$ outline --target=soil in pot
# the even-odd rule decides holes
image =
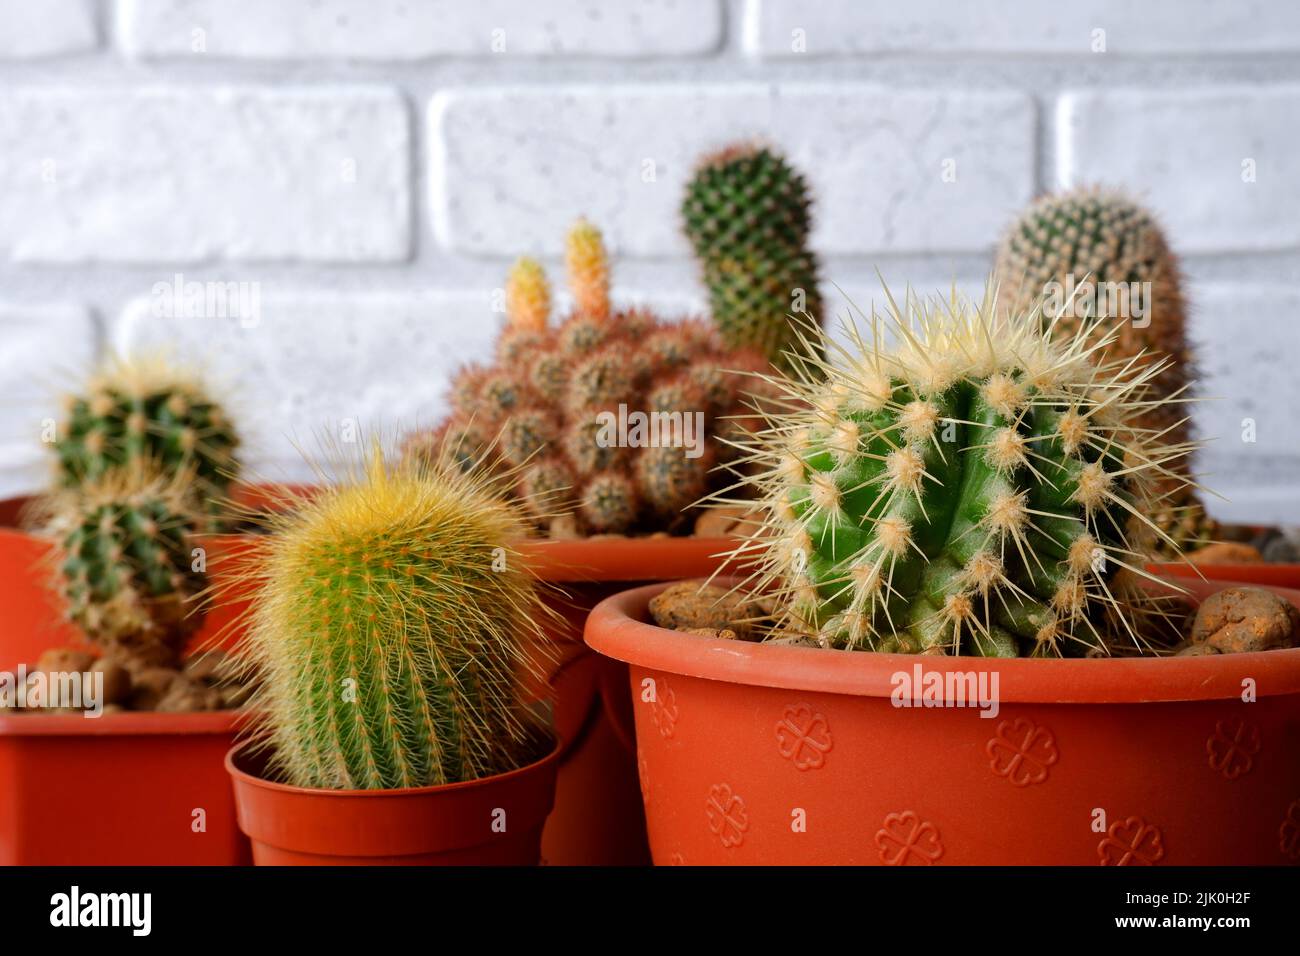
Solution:
[[[534,865],[539,861],[542,827],[553,803],[559,746],[544,758],[512,772],[457,784],[397,790],[325,790],[296,787],[267,779],[264,760],[248,743],[230,750],[224,764],[233,784],[240,828],[251,838],[256,865]]]
[[[589,617],[585,639],[598,651],[629,663],[640,775],[652,851],[657,864],[865,864],[1278,865],[1300,861],[1300,649],[1160,659],[1002,660],[879,654],[756,644],[672,632],[645,623],[647,604],[662,585],[628,591],[602,602]],[[1222,585],[1183,581],[1198,599]],[[1300,593],[1281,592],[1294,605]]]

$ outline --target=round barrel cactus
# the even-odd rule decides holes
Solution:
[[[1142,647],[1160,610],[1139,585],[1146,553],[1159,531],[1150,517],[1158,487],[1184,449],[1164,445],[1134,421],[1146,408],[1148,380],[1162,368],[1158,362],[1136,371],[1130,363],[1102,361],[1090,344],[1092,327],[1057,338],[1030,317],[997,309],[992,291],[983,302],[908,300],[905,309],[873,322],[869,335],[850,327],[847,346],[811,336],[806,373],[785,383],[792,411],[770,414],[768,426],[751,441],[750,455],[765,466],[754,479],[769,517],[736,556],[761,556],[758,584],[779,594],[783,628],[813,634],[825,645],[898,652],[1045,656],[1106,652],[1121,643]]]
[[[511,770],[537,759],[546,743],[541,721],[530,708],[526,687],[540,660],[544,612],[535,583],[510,545],[524,535],[524,521],[481,471],[464,472],[445,455],[434,455],[428,465],[389,469],[377,451],[363,472],[302,502],[293,512],[280,515],[248,573],[258,586],[249,620],[246,665],[262,679],[259,703],[266,715],[273,770],[292,785],[333,789],[393,789],[460,782]]]

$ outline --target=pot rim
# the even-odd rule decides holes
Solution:
[[[258,745],[258,741],[246,740],[236,742],[225,755],[223,762],[226,770],[236,784],[285,795],[316,796],[331,798],[364,798],[376,799],[408,796],[415,797],[478,788],[504,782],[533,773],[559,761],[563,744],[558,736],[553,735],[554,745],[548,753],[537,760],[511,771],[461,782],[412,788],[340,790],[302,787],[268,780],[237,765],[236,761],[244,762],[253,755],[249,752]]]
[[[673,577],[691,577],[712,574],[735,548],[739,539],[722,537],[660,536],[579,538],[563,540],[529,539],[515,543],[514,548],[534,575],[543,581],[560,583],[641,582]]]
[[[1000,703],[1117,704],[1165,703],[1241,697],[1244,679],[1254,679],[1257,697],[1300,694],[1300,648],[1239,654],[1170,658],[1040,659],[925,656],[769,645],[704,637],[667,630],[644,621],[650,599],[674,582],[664,582],[620,592],[599,603],[588,618],[583,638],[598,653],[652,670],[727,683],[864,697],[891,697],[895,691],[895,675],[923,673],[998,674],[997,692]],[[1235,582],[1183,580],[1176,584],[1200,599]],[[1268,588],[1300,607],[1300,590]]]
[[[248,710],[224,710],[182,713],[161,713],[154,711],[122,712],[91,718],[78,714],[0,713],[0,737],[147,736],[164,736],[229,733],[241,729],[252,716]]]

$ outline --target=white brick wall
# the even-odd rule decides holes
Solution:
[[[809,176],[817,198],[815,242],[823,257],[832,312],[847,308],[831,281],[861,307],[879,296],[876,268],[895,286],[978,288],[1006,219],[1033,194],[1059,183],[1103,181],[1127,186],[1151,201],[1183,258],[1207,397],[1196,413],[1210,483],[1233,500],[1215,505],[1222,517],[1300,522],[1300,332],[1300,133],[1300,6],[1286,0],[1092,0],[1068,5],[1006,0],[996,7],[942,0],[637,0],[616,4],[591,0],[0,0],[0,497],[32,488],[43,478],[38,432],[54,398],[103,347],[161,347],[208,369],[246,423],[257,471],[274,477],[304,475],[294,447],[349,420],[389,430],[440,416],[447,375],[460,361],[485,356],[499,317],[490,308],[511,258],[540,251],[554,268],[564,226],[579,213],[597,220],[620,252],[618,291],[675,310],[700,307],[701,293],[676,223],[681,184],[698,153],[737,137],[762,136],[784,148]],[[157,317],[153,288],[181,281],[252,283],[261,297],[257,324],[217,316]],[[1255,421],[1256,442],[1242,442],[1242,420]]]

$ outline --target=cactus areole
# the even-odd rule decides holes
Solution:
[[[1151,399],[1149,383],[1163,363],[1107,362],[1100,358],[1109,338],[1089,327],[1057,340],[1035,314],[1008,317],[992,288],[978,305],[959,298],[929,301],[909,295],[903,310],[890,298],[890,315],[874,317],[867,333],[850,326],[844,345],[809,327],[809,355],[783,386],[798,411],[773,417],[753,441],[749,456],[764,466],[755,481],[766,504],[767,521],[737,552],[736,558],[758,558],[757,585],[779,593],[783,628],[814,634],[823,645],[889,651],[1015,656],[1077,654],[1110,648],[1117,639],[1143,645],[1146,615],[1160,615],[1139,586],[1146,551],[1156,532],[1149,518],[1157,477],[1166,478],[1183,447],[1163,448],[1133,421]]]

